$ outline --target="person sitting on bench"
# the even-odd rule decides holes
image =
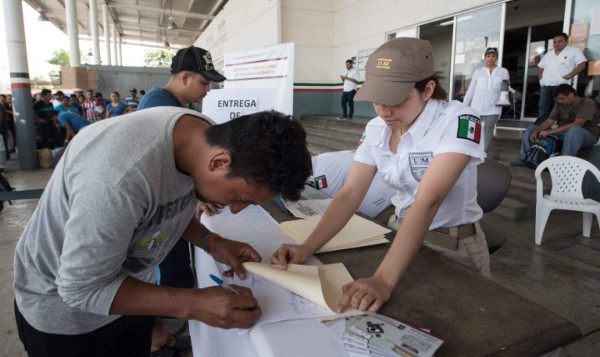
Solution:
[[[522,143],[518,160],[511,162],[511,166],[525,166],[526,155],[530,148],[532,143],[540,136],[545,136],[552,135],[563,142],[560,155],[577,156],[577,152],[583,147],[592,146],[597,142],[600,136],[599,117],[595,115],[596,109],[596,105],[594,101],[588,98],[578,96],[574,88],[568,84],[561,84],[555,88],[554,93],[557,101],[548,118],[540,125],[531,125],[525,131],[522,138]],[[553,124],[557,124],[557,128],[552,128]]]

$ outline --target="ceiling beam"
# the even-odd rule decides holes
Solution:
[[[149,29],[152,30],[162,30],[167,28],[156,25],[151,25],[141,24],[133,22],[125,22],[121,21],[120,24],[124,31],[125,30],[135,28]],[[179,28],[175,30],[166,30],[170,33],[186,32],[190,32],[196,34],[200,32],[199,30],[190,29],[184,28]]]
[[[165,9],[161,8],[154,8],[129,4],[112,2],[107,6],[114,8],[130,9],[134,10],[154,12],[166,14],[168,10],[170,16],[170,10]],[[200,14],[190,13],[182,11],[172,10],[173,15],[176,16],[206,20],[214,20],[215,16]]]

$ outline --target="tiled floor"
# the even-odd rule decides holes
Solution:
[[[530,299],[575,323],[584,332],[584,338],[562,349],[560,356],[588,356],[597,355],[600,349],[600,234],[597,221],[594,221],[591,239],[582,237],[581,213],[558,211],[551,214],[541,246],[536,246],[533,239],[535,222],[531,220],[517,222],[493,213],[486,215],[484,219],[500,228],[505,232],[508,239],[504,246],[491,257],[493,280],[502,285]],[[13,274],[12,265],[15,245],[23,229],[36,206],[37,200],[16,200],[12,206],[6,205],[0,216],[0,283],[5,287],[0,293],[0,356],[26,356],[16,334],[12,304],[14,296],[12,285]],[[16,189],[30,189],[43,188],[51,174],[51,170],[19,171],[17,159],[8,161],[6,175]]]

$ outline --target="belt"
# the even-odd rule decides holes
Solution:
[[[435,231],[444,234],[450,235],[450,230],[451,232],[452,228],[456,228],[456,236],[460,241],[460,239],[464,239],[475,235],[476,231],[475,224],[471,223],[467,224],[465,224],[454,227],[440,227],[433,230]]]

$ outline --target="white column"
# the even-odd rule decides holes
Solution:
[[[101,63],[100,59],[99,42],[98,23],[97,0],[89,0],[90,14],[90,25],[92,42],[93,64],[98,65]]]
[[[117,66],[118,65],[117,48],[117,29],[115,24],[113,22],[111,25],[112,39],[111,44],[112,44],[113,64],[114,62]]]
[[[70,63],[72,67],[81,67],[80,58],[80,54],[78,38],[77,15],[76,0],[65,0],[66,17],[67,27],[67,32],[69,39],[69,43]]]
[[[117,54],[118,52],[118,62],[119,66],[122,66],[122,36],[119,36],[118,41]]]
[[[31,97],[31,91],[27,57],[26,40],[24,27],[22,3],[22,0],[3,0],[4,12],[4,25],[6,44],[8,49],[7,54],[11,85],[11,90],[14,106],[15,127],[17,134],[17,144],[19,152],[19,164],[21,170],[31,170],[37,168],[37,152],[35,130],[35,125]]]
[[[106,64],[111,66],[113,62],[112,62],[110,46],[110,38],[109,15],[109,10],[108,5],[106,5],[106,3],[102,6],[103,12],[103,26],[104,32],[105,50],[105,54],[104,58],[105,58],[107,62]]]

